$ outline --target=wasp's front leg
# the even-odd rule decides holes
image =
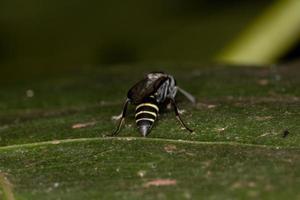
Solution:
[[[130,101],[131,100],[127,98],[124,104],[122,112],[120,115],[121,116],[112,116],[118,119],[119,117],[119,122],[116,130],[113,132],[111,136],[114,136],[118,134],[125,119],[126,114],[127,110],[128,104]]]

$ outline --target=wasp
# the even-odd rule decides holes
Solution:
[[[173,108],[177,119],[184,128],[189,131],[193,133],[193,130],[187,127],[181,118],[179,110],[176,104],[175,97],[178,91],[181,93],[194,104],[196,103],[196,98],[186,91],[176,85],[176,81],[173,76],[162,72],[154,72],[148,74],[141,80],[131,87],[127,94],[127,98],[124,104],[122,112],[119,117],[119,122],[116,129],[111,136],[114,136],[118,134],[125,119],[126,114],[127,110],[128,104],[132,104],[136,106],[135,111],[135,119],[138,129],[142,136],[146,137],[150,132],[155,121],[156,120],[161,109],[167,105],[171,105]]]

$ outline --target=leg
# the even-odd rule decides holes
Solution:
[[[126,99],[126,101],[123,107],[122,116],[121,114],[121,119],[119,121],[117,128],[112,134],[111,136],[114,136],[118,134],[125,119],[127,109],[128,103],[131,101],[128,99]]]
[[[182,120],[179,114],[179,112],[177,106],[175,102],[175,100],[171,99],[171,102],[173,106],[176,117],[179,122],[180,122],[181,126],[182,126],[190,132],[193,132],[193,130],[192,130],[186,126],[184,122]]]
[[[190,102],[191,100],[191,103],[195,104],[196,102],[196,98],[192,95],[186,91],[181,88],[177,86],[178,91],[184,95]]]

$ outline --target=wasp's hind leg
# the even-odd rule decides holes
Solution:
[[[186,125],[182,120],[179,113],[179,110],[176,104],[174,99],[170,99],[172,105],[174,109],[175,114],[177,119],[184,128],[190,132],[192,132],[194,131],[186,126]]]
[[[130,102],[129,98],[128,100],[127,98],[124,104],[122,112],[120,116],[119,122],[117,128],[111,135],[112,136],[116,136],[119,132],[123,123],[124,122],[127,110],[128,104]]]

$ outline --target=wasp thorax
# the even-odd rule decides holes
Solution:
[[[150,133],[152,126],[156,119],[158,114],[159,110],[157,103],[154,97],[151,96],[151,97],[145,99],[145,101],[140,104],[136,107],[136,112],[135,117],[137,126],[139,131],[143,136],[147,136]]]

